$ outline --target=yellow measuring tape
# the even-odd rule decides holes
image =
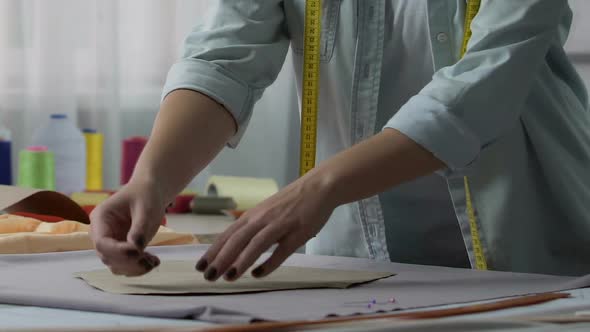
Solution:
[[[304,45],[302,100],[300,150],[300,175],[302,176],[315,166],[316,153],[317,123],[319,87],[320,46],[321,36],[321,0],[307,0],[305,10]]]
[[[320,47],[321,35],[321,0],[307,0],[305,10],[304,45],[302,100],[301,132],[300,145],[300,176],[304,175],[315,166],[319,86]],[[475,252],[476,268],[482,270],[487,270],[487,263],[483,252],[471,195],[468,177],[464,177],[467,213],[469,221],[473,247]],[[461,58],[466,52],[468,43],[472,34],[471,23],[479,11],[481,0],[468,0],[465,17],[463,42],[461,52]]]
[[[467,214],[469,222],[473,248],[475,257],[476,268],[479,270],[487,270],[487,264],[485,256],[483,252],[481,241],[478,228],[477,219],[474,210],[469,183],[468,177],[464,177],[464,183]],[[481,2],[481,0],[469,0],[467,4],[464,27],[464,35],[461,53],[461,57],[463,57],[467,50],[467,46],[472,34],[471,23],[479,11]]]

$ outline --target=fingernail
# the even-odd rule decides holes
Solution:
[[[205,279],[210,280],[208,281],[213,281],[215,280],[217,276],[217,272],[216,268],[212,267],[206,271],[204,275]]]
[[[258,267],[252,271],[252,276],[258,278],[262,276],[264,272],[264,268],[261,266]]]
[[[231,268],[228,272],[226,272],[225,276],[228,280],[232,280],[236,277],[237,273],[237,269],[234,267],[235,268]]]
[[[130,249],[126,251],[126,255],[130,258],[134,258],[139,256],[139,251],[135,249]]]
[[[160,261],[157,257],[153,257],[152,262],[152,263],[154,267],[158,267],[159,266],[161,262]]]
[[[154,267],[153,266],[149,261],[148,259],[144,258],[143,258],[139,260],[139,264],[143,266],[146,270],[150,270]]]
[[[135,238],[135,243],[138,247],[143,249],[145,245],[145,240],[144,236],[139,236]]]
[[[195,269],[200,272],[204,272],[206,269],[208,265],[207,261],[204,259],[200,259],[197,264],[196,263]]]

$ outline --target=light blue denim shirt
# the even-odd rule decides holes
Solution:
[[[573,15],[566,0],[482,0],[481,10],[472,23],[473,35],[464,58],[460,59],[465,7],[465,0],[424,0],[428,6],[428,29],[435,73],[431,81],[397,110],[385,126],[399,130],[430,151],[449,167],[441,173],[445,178],[470,262],[475,264],[466,207],[463,177],[468,174],[485,257],[490,269],[576,275],[590,273],[590,178],[586,173],[590,168],[590,127],[587,92],[563,49]],[[254,104],[276,77],[284,62],[289,44],[294,52],[294,70],[301,74],[304,0],[220,0],[213,16],[206,25],[197,28],[187,37],[184,56],[170,71],[163,95],[177,89],[192,89],[206,94],[225,106],[240,127],[229,145],[236,146],[246,127]],[[382,77],[386,27],[385,0],[360,1],[346,0],[323,0],[320,111],[318,122],[318,160],[322,160],[376,133]],[[324,229],[308,245],[308,251],[314,253],[371,257],[380,260],[390,260],[382,203],[376,196],[337,208]]]

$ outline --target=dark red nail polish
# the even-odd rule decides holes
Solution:
[[[139,236],[135,238],[135,243],[138,247],[143,249],[145,246],[145,240],[144,236]]]
[[[264,272],[264,268],[261,266],[258,267],[252,271],[252,276],[258,278],[262,276]]]
[[[159,259],[155,258],[153,260],[153,265],[154,267],[158,267],[160,264],[161,263]]]
[[[234,267],[235,268],[231,268],[225,275],[228,280],[233,280],[237,275],[237,269]]]
[[[204,275],[205,279],[209,280],[210,281],[214,281],[217,277],[217,272],[216,268],[212,267],[206,271]]]
[[[139,264],[143,266],[146,270],[150,270],[154,267],[153,266],[149,261],[148,259],[144,258],[143,258],[139,260]]]
[[[195,269],[200,272],[204,272],[206,269],[208,265],[208,262],[204,259],[200,259],[197,264],[196,263]]]

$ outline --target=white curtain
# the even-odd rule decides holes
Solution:
[[[116,188],[118,184],[121,140],[126,137],[136,135],[148,135],[158,108],[161,91],[168,69],[179,56],[183,39],[192,27],[204,21],[215,0],[0,0],[0,121],[12,130],[14,149],[13,156],[28,144],[33,131],[52,113],[66,113],[82,128],[94,128],[105,134],[105,180],[107,188]],[[246,176],[271,176],[283,184],[296,175],[296,157],[290,151],[296,151],[296,137],[288,135],[297,124],[295,88],[290,70],[285,69],[277,83],[259,104],[251,124],[255,129],[249,131],[237,151],[223,153],[212,167],[212,172]],[[260,140],[269,133],[283,135],[272,145],[260,146]],[[285,110],[275,110],[279,99]]]

